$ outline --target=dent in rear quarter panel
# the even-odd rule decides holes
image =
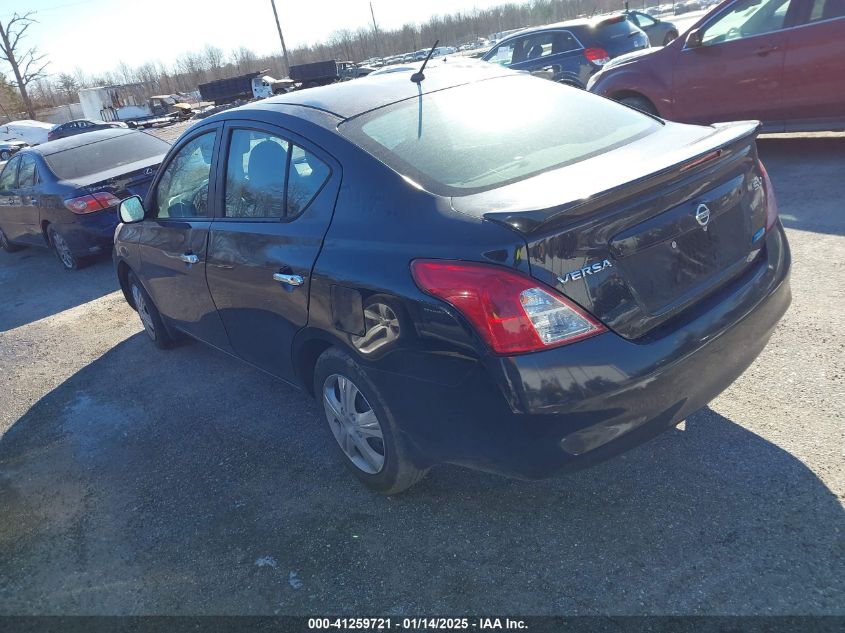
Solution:
[[[296,337],[294,357],[312,337],[334,342],[349,350],[359,362],[372,370],[378,383],[378,373],[403,373],[422,380],[455,385],[467,377],[485,351],[476,334],[447,306],[420,291],[411,277],[410,262],[417,258],[463,259],[488,262],[514,268],[528,274],[523,240],[511,230],[496,224],[456,213],[450,208],[449,201],[418,189],[358,148],[350,145],[335,152],[345,171],[333,218],[312,274],[308,327]],[[339,321],[332,305],[332,297],[349,297],[351,292],[360,294],[361,302],[344,301],[361,311],[374,302],[383,302],[396,312],[400,322],[400,335],[396,340],[372,350],[362,351],[357,329],[343,325],[363,321],[363,314]],[[402,395],[391,393],[387,397],[391,399]],[[308,375],[300,378],[307,384]]]

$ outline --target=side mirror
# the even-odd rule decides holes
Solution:
[[[697,48],[701,46],[703,40],[701,31],[698,29],[692,29],[687,35],[685,43],[687,48]]]
[[[145,217],[145,213],[141,198],[137,195],[128,198],[121,201],[119,208],[119,214],[121,222],[128,224],[142,221]]]

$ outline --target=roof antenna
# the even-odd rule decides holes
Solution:
[[[439,42],[437,39],[434,44],[425,59],[419,71],[415,73],[411,76],[411,81],[420,84],[425,77],[423,73],[425,67],[431,57]]]

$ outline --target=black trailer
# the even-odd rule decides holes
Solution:
[[[304,88],[333,83],[340,79],[338,64],[336,60],[326,60],[324,61],[294,65],[290,65],[290,78],[294,81],[302,84]]]
[[[201,84],[198,87],[202,99],[206,101],[212,101],[217,105],[223,104],[242,99],[264,98],[272,95],[274,89],[261,78],[268,70],[244,74],[234,77],[213,81]]]

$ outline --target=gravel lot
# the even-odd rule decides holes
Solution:
[[[617,459],[581,473],[531,484],[449,467],[435,468],[421,484],[398,498],[383,498],[361,488],[336,460],[316,407],[303,395],[203,345],[188,344],[166,353],[152,347],[119,292],[108,260],[76,273],[63,273],[50,252],[32,249],[0,257],[0,613],[7,614],[462,614],[845,614],[843,414],[845,395],[845,135],[818,135],[761,139],[760,148],[776,188],[794,254],[792,306],[764,353],[738,382],[684,425]]]

